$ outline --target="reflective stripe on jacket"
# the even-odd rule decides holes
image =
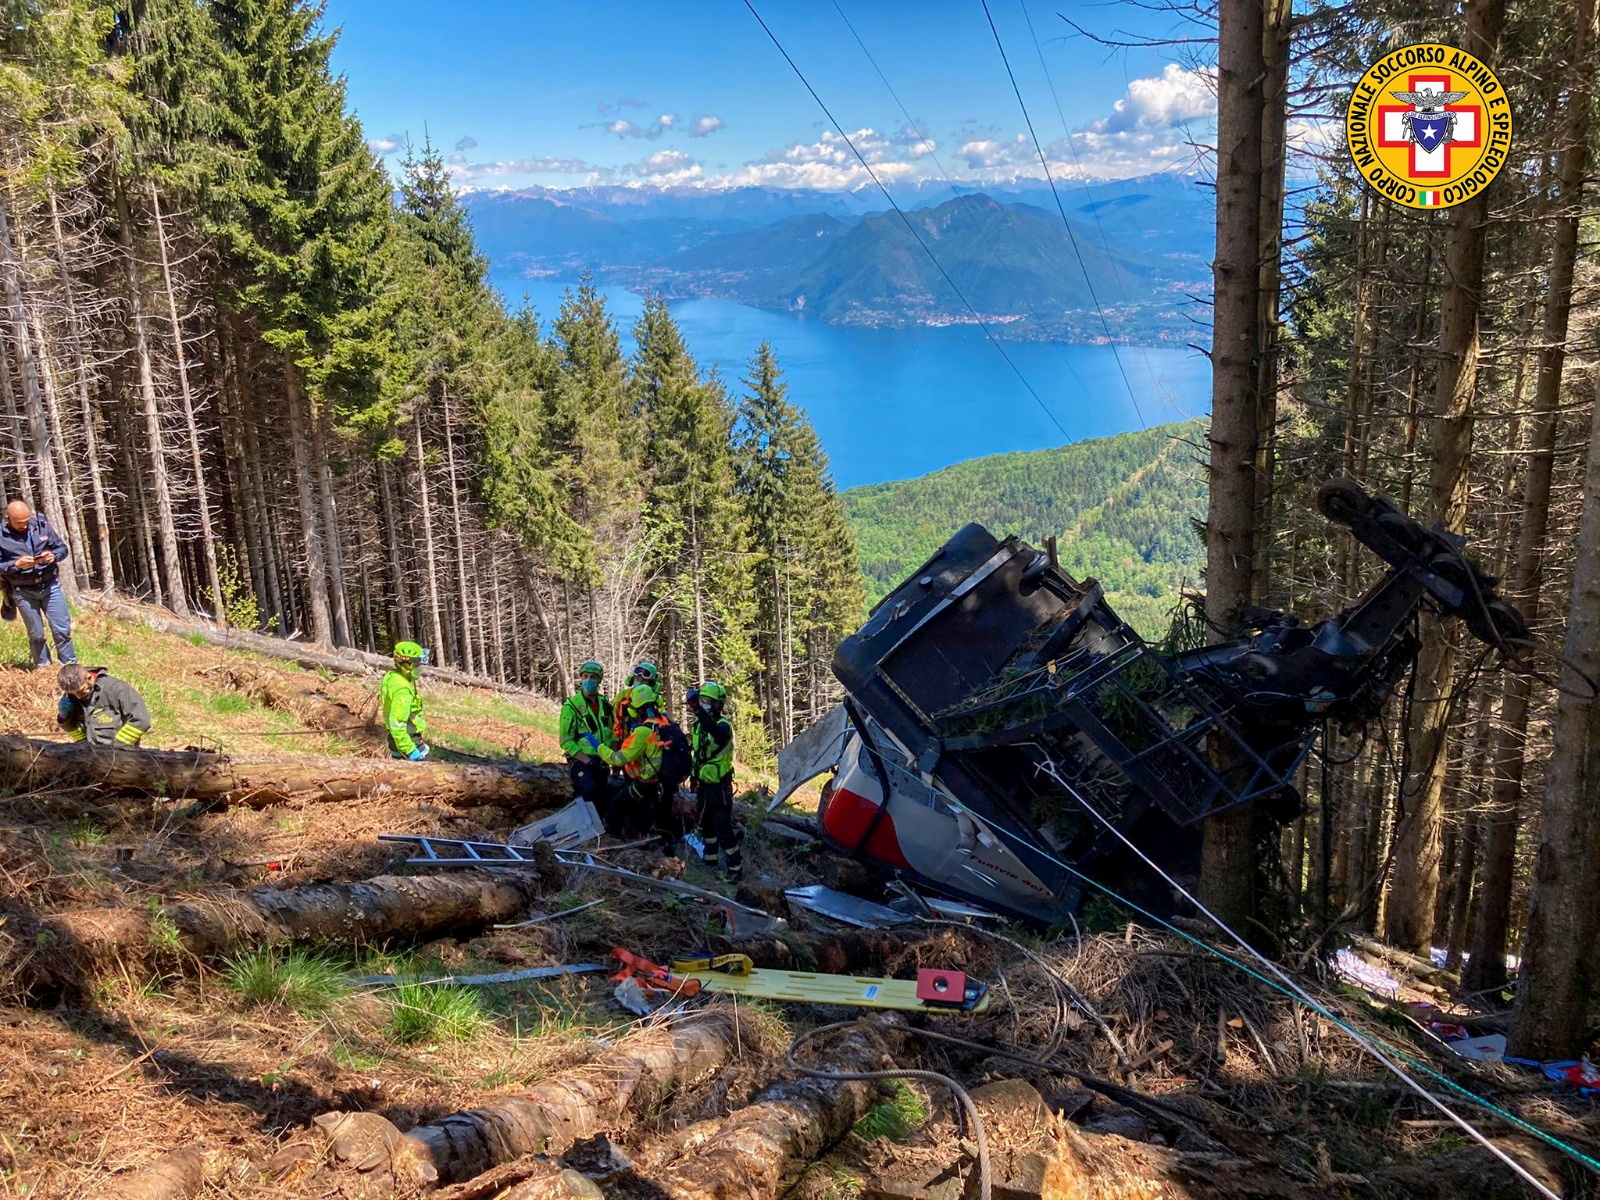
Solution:
[[[119,745],[134,748],[153,725],[148,709],[140,694],[128,683],[107,674],[103,668],[93,668],[94,686],[88,701],[63,695],[58,708],[57,724],[76,740],[86,741],[90,746],[105,747]]]
[[[720,783],[730,777],[733,771],[733,730],[728,720],[722,717],[712,722],[703,717],[695,723],[691,732],[691,744],[693,764],[693,777],[701,782]]]
[[[558,736],[561,748],[568,757],[575,757],[581,753],[591,753],[582,742],[583,735],[593,733],[601,745],[610,745],[614,743],[612,702],[603,694],[597,694],[592,701],[580,692],[568,698],[560,710]]]
[[[627,776],[633,780],[643,782],[652,781],[659,775],[662,761],[662,746],[656,735],[656,726],[652,723],[639,723],[628,735],[619,749],[601,747],[601,758],[612,766],[621,766]]]

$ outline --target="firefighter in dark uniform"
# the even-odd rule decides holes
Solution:
[[[139,693],[128,683],[112,676],[103,668],[70,664],[60,667],[58,683],[63,694],[58,707],[57,725],[75,740],[85,741],[92,747],[137,747],[152,724],[148,708]]]
[[[733,818],[733,729],[723,713],[728,691],[718,682],[708,681],[700,686],[694,702],[697,717],[691,735],[692,770],[691,782],[701,801],[700,831],[704,846],[706,864],[726,878],[737,881],[742,875],[742,846]]]

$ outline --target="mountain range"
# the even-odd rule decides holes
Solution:
[[[1192,337],[1194,311],[1208,291],[1214,204],[1212,192],[1183,177],[1158,175],[1090,186],[1063,184],[1058,195],[1030,182],[983,191],[908,184],[897,198],[903,211],[869,210],[869,193],[747,187],[726,190],[613,186],[473,193],[468,199],[479,244],[496,264],[532,277],[571,278],[585,270],[604,282],[676,297],[709,297],[798,313],[836,323],[881,326],[968,324],[979,318],[1010,337],[1071,341],[1181,341]]]

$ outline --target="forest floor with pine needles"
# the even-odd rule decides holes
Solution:
[[[660,962],[677,951],[727,943],[705,908],[575,872],[531,902],[540,915],[604,901],[563,919],[516,929],[479,928],[415,945],[254,945],[224,957],[196,958],[158,907],[175,901],[408,874],[404,848],[375,841],[384,831],[500,841],[529,814],[384,797],[191,813],[178,800],[30,794],[0,801],[0,1012],[0,1196],[84,1200],[108,1194],[164,1152],[203,1145],[226,1165],[198,1194],[240,1197],[356,1195],[322,1175],[271,1171],[286,1149],[317,1141],[316,1117],[336,1111],[377,1113],[402,1131],[524,1091],[602,1056],[640,1022],[613,1002],[611,981],[598,973],[475,987],[427,984],[427,979],[604,960],[617,944]],[[764,834],[753,807],[744,900],[784,914],[790,925],[769,947],[802,967],[910,977],[918,965],[964,969],[992,984],[993,1004],[983,1016],[915,1016],[883,1025],[899,1064],[943,1071],[970,1087],[1020,1078],[1037,1090],[1038,1106],[983,1107],[999,1178],[1022,1172],[1023,1151],[1079,1144],[1079,1162],[1167,1181],[1147,1194],[1372,1196],[1525,1195],[1507,1171],[1386,1074],[1329,1023],[1187,943],[1102,913],[1101,928],[1049,939],[1007,928],[1005,941],[963,928],[898,932],[864,963],[849,932],[784,904],[782,887],[836,877],[841,862],[817,847]],[[230,652],[89,612],[77,623],[82,657],[139,685],[157,720],[147,744],[253,753],[378,754],[365,739],[301,730],[293,718],[216,684]],[[917,1195],[956,1200],[971,1166],[948,1093],[912,1080],[880,1086],[854,1130],[784,1176],[804,1200]],[[739,1003],[739,1047],[710,1079],[652,1110],[621,1115],[605,1132],[632,1156],[741,1110],[786,1069],[782,1053],[796,1033],[852,1015],[833,1007]],[[1328,981],[1319,992],[1351,1022],[1590,1153],[1600,1149],[1600,1120],[1574,1095],[1505,1068],[1473,1068],[1418,1039],[1404,1018]],[[126,911],[153,913],[148,944],[129,949],[72,991],[28,991],[19,972],[31,949],[12,935],[17,914]],[[427,693],[436,746],[472,755],[537,761],[555,758],[554,705],[534,698],[430,684]],[[21,671],[20,625],[0,625],[0,728],[40,736],[53,728],[54,673]],[[1590,1177],[1479,1113],[1470,1119],[1574,1196]],[[662,855],[660,845],[600,851],[617,866],[719,886],[698,861]],[[996,1056],[992,1047],[1013,1047],[1152,1098],[1165,1109],[1120,1102],[1063,1075]],[[303,672],[298,676],[365,716],[375,701],[376,680]],[[930,1043],[897,1031],[922,1026],[968,1039],[969,1047]],[[1116,1039],[1062,992],[1063,978],[1079,990]],[[357,978],[392,975],[396,983],[363,987]]]

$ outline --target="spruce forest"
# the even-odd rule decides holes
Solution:
[[[440,154],[426,143],[408,153],[397,193],[349,112],[318,8],[291,0],[214,4],[158,0],[122,10],[90,3],[15,4],[0,35],[0,239],[7,320],[0,355],[0,399],[8,416],[0,483],[47,515],[77,549],[66,576],[75,589],[115,589],[250,629],[376,651],[412,637],[432,646],[437,665],[554,694],[571,693],[573,664],[597,656],[615,671],[657,660],[669,695],[710,677],[736,688],[753,762],[822,710],[831,645],[856,622],[862,602],[855,554],[821,447],[801,412],[786,401],[780,363],[753,345],[747,379],[725,381],[700,371],[662,302],[647,305],[629,358],[595,288],[577,285],[557,313],[508,312],[493,290]]]
[[[920,478],[835,490],[826,449],[768,342],[734,379],[702,367],[661,294],[623,329],[587,272],[548,313],[500,296],[452,161],[425,134],[385,161],[334,69],[337,13],[309,0],[0,0],[0,488],[44,514],[72,549],[61,575],[84,655],[149,709],[98,745],[72,720],[105,680],[39,670],[17,621],[0,631],[0,1196],[717,1200],[1581,1197],[1600,1184],[1600,229],[1598,1],[1227,0],[1149,5],[1180,32],[1150,40],[1068,20],[1072,54],[1161,49],[1166,81],[1204,80],[1194,186],[1215,193],[1211,288],[1194,338],[1211,365],[1210,415],[1081,443],[963,461]],[[1516,130],[1494,183],[1450,208],[1395,204],[1372,189],[1347,147],[1342,116],[1371,63],[1418,42],[1465,49],[1499,75]],[[1054,177],[1007,48],[1028,8],[977,0],[948,8],[996,43],[996,94],[1017,99],[1027,135],[985,141],[1033,198],[1085,180]],[[826,229],[893,230],[895,277],[959,287],[915,222],[852,198]],[[951,227],[999,176],[936,182],[906,106],[899,182]],[[614,695],[640,659],[659,664],[664,708],[692,729],[683,752],[645,692],[614,726],[582,663],[594,658]],[[1026,225],[1065,229],[1103,338],[1116,338],[1075,243],[1119,218],[1053,197]],[[1130,89],[1078,139],[1144,134]],[[749,0],[775,89],[802,66]],[[1192,245],[1143,247],[1151,279],[1191,279]],[[663,139],[685,111],[640,126],[602,100],[619,142]],[[1458,129],[1413,95],[1404,129]],[[750,249],[800,216],[721,232]],[[1335,622],[1377,594],[1405,618]],[[973,279],[1001,280],[963,235]]]

